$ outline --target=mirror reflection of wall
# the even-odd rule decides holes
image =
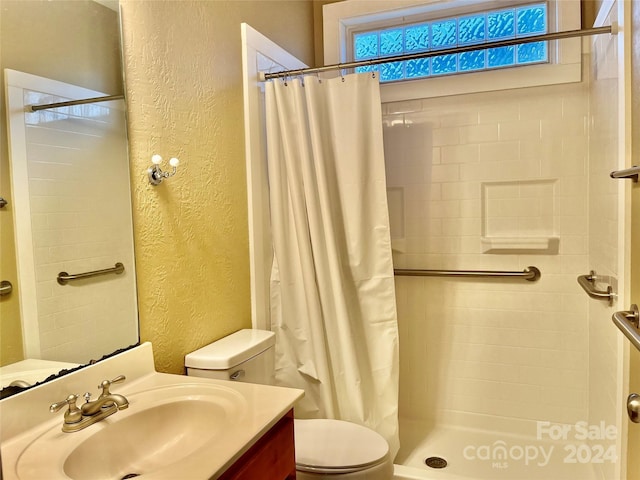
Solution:
[[[113,95],[123,94],[120,48],[119,19],[117,11],[90,0],[3,0],[0,4],[0,68],[17,70]],[[14,207],[11,203],[12,194],[5,108],[4,86],[0,92],[0,116],[2,123],[0,130],[0,196],[10,201],[8,205],[0,210],[0,280],[10,280],[15,287],[11,295],[0,297],[0,367],[22,361],[25,357],[21,324],[19,284],[14,237]],[[91,358],[98,358],[108,352],[88,353]],[[129,196],[129,183],[123,186]],[[133,320],[137,333],[137,316]],[[81,287],[72,287],[80,291]]]
[[[19,287],[17,293],[21,308],[23,346],[25,359],[43,359],[84,364],[137,341],[137,313],[133,251],[133,235],[124,103],[122,99],[56,107],[57,102],[104,98],[104,93],[5,68],[11,174]],[[32,104],[44,109],[29,113]]]

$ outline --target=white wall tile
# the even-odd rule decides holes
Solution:
[[[511,121],[516,121],[520,119],[520,110],[517,97],[513,100],[505,99],[496,99],[495,103],[487,103],[479,106],[478,111],[479,123],[483,124],[504,122]]]
[[[460,143],[460,129],[457,127],[447,127],[445,128],[438,128],[433,131],[433,145],[437,147],[438,146],[451,145],[456,145]]]
[[[42,351],[50,353],[55,360],[85,363],[93,358],[89,352],[108,353],[135,336],[128,328],[120,328],[120,318],[136,316],[135,298],[129,293],[135,290],[133,275],[124,275],[116,280],[88,281],[79,288],[59,285],[55,280],[59,272],[79,273],[111,267],[117,262],[123,262],[128,270],[133,270],[131,215],[128,189],[121,195],[115,189],[118,182],[128,186],[130,178],[122,111],[97,106],[103,112],[113,112],[97,123],[95,119],[75,116],[72,120],[61,118],[43,125],[37,123],[40,118],[48,118],[46,114],[30,116],[26,137],[31,205],[34,212],[32,223],[36,262],[36,289],[40,319],[40,342]],[[114,348],[103,348],[103,336],[96,332],[96,318],[102,318],[102,324],[117,333]],[[103,298],[120,298],[117,304],[105,306]],[[129,295],[118,295],[124,285]],[[119,129],[118,137],[112,134],[111,129]],[[33,178],[47,175],[47,180]],[[94,174],[100,171],[99,182]]]
[[[417,112],[422,110],[422,100],[412,100],[410,101],[406,101],[396,102],[390,103],[386,105],[386,114],[397,114],[402,113]]]
[[[588,207],[590,214],[588,237],[589,264],[585,268],[595,270],[598,274],[618,276],[618,259],[617,196],[615,192],[620,183],[609,181],[608,173],[618,168],[615,155],[610,154],[618,149],[618,122],[614,120],[618,117],[617,65],[618,61],[617,42],[611,38],[603,38],[597,40],[592,70],[595,74],[589,86],[590,107],[587,115],[589,158],[589,186],[588,193],[583,189],[582,194],[589,198]],[[607,424],[616,424],[618,403],[617,353],[619,333],[610,327],[611,314],[621,306],[608,307],[604,302],[590,302],[588,310],[589,325],[584,334],[588,336],[589,346],[589,422],[594,423],[603,421]],[[567,110],[578,110],[574,99],[567,103]],[[613,477],[611,466],[605,466],[604,476]],[[574,339],[567,337],[567,343]],[[575,155],[583,153],[579,149]],[[617,20],[611,17],[608,22]]]
[[[520,141],[504,141],[502,142],[495,142],[483,143],[479,145],[479,160],[482,162],[518,161],[520,157]]]
[[[440,408],[481,414],[572,423],[589,417],[590,359],[596,354],[608,359],[611,354],[588,334],[589,301],[575,281],[576,276],[588,272],[593,245],[588,217],[589,210],[599,211],[588,203],[588,160],[597,150],[605,154],[586,127],[591,114],[589,93],[585,83],[561,86],[422,100],[422,112],[411,112],[405,118],[430,124],[432,132],[429,206],[416,202],[405,228],[411,238],[407,253],[394,256],[394,261],[406,268],[438,268],[518,270],[534,264],[543,272],[537,283],[431,278],[396,278],[396,288],[403,306],[399,308],[399,321],[403,328],[401,363],[403,397],[400,415],[426,420],[436,419]],[[558,235],[560,240],[558,253],[480,254],[480,237],[488,226],[496,235],[517,233]],[[604,204],[616,197],[609,187],[594,182],[591,188],[611,197]],[[486,207],[494,214],[483,227],[483,198],[492,200]],[[603,103],[594,124],[607,124],[603,118],[611,118]],[[612,260],[602,251],[600,262],[609,270]],[[481,184],[489,182],[496,187],[481,196]],[[607,246],[614,241],[607,237],[597,240]],[[609,401],[601,394],[596,400],[603,405]],[[395,163],[387,168],[402,168]]]
[[[437,183],[456,182],[460,180],[460,166],[453,164],[447,165],[433,165],[431,172],[431,178],[432,182]]]
[[[460,141],[462,144],[485,143],[494,142],[498,140],[498,123],[494,124],[486,124],[470,126],[460,126]]]
[[[498,124],[499,128],[499,138],[501,141],[516,140],[525,138],[528,139],[534,139],[541,138],[541,124],[540,120],[527,120],[529,119],[512,122],[501,122]]]
[[[441,161],[443,164],[454,163],[471,163],[478,162],[479,158],[479,146],[474,144],[466,145],[444,146],[440,148],[441,156]]]
[[[450,112],[445,111],[439,118],[441,126],[445,127],[458,126],[477,125],[479,122],[479,115],[477,111],[467,110],[468,111]]]

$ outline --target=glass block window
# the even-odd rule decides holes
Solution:
[[[375,30],[357,32],[353,34],[353,58],[357,61],[465,46],[548,33],[547,3],[535,3],[470,14]],[[463,73],[548,62],[549,58],[547,42],[537,42],[515,46],[493,48],[421,59],[387,63],[356,68],[357,72],[375,71],[379,72],[381,82],[397,81]]]

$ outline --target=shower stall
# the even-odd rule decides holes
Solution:
[[[401,449],[396,459],[398,478],[575,479],[620,478],[620,458],[624,458],[622,424],[624,344],[610,320],[613,310],[623,308],[621,297],[614,305],[587,297],[575,278],[593,271],[618,292],[624,292],[624,209],[620,206],[624,185],[608,176],[621,165],[619,161],[617,37],[606,35],[584,40],[583,82],[577,83],[384,104],[385,152],[395,268],[425,267],[443,269],[520,270],[533,264],[543,273],[538,282],[445,278],[396,277],[400,341],[400,383]],[[430,457],[444,458],[446,468],[430,468]]]
[[[625,38],[623,34],[586,37],[582,41],[582,82],[383,103],[383,115],[387,193],[395,271],[421,269],[526,272],[532,265],[542,272],[536,282],[518,278],[430,277],[395,275],[400,343],[400,451],[395,459],[397,480],[518,479],[624,479],[626,455],[624,396],[626,385],[628,345],[611,322],[612,312],[628,307],[629,243],[628,183],[610,178],[611,171],[626,167]],[[270,252],[265,172],[260,152],[265,149],[259,120],[263,108],[257,73],[278,65],[282,69],[302,68],[301,64],[253,31],[245,31],[245,114],[247,133],[253,319],[255,327],[268,328],[268,275]],[[616,294],[612,302],[590,298],[576,280],[594,270],[598,288],[612,287]],[[604,3],[596,25],[624,24],[625,2]]]

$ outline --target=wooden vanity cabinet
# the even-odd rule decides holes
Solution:
[[[265,434],[226,471],[218,478],[222,480],[292,480],[296,479],[294,436],[293,409],[282,418]]]

